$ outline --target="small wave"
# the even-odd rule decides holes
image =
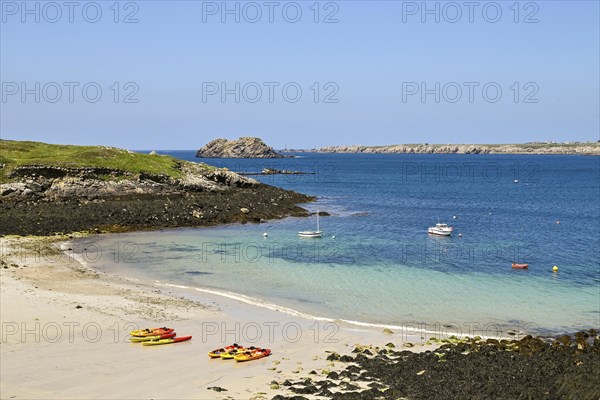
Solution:
[[[88,261],[85,258],[84,253],[75,253],[71,251],[72,246],[69,242],[60,244],[60,248],[66,256],[74,260],[78,263],[84,268],[90,271],[96,272],[100,272],[90,266]],[[110,275],[131,281],[137,282],[141,281],[137,278],[124,276],[117,274],[108,274]]]
[[[83,255],[83,254],[76,253],[72,251],[73,245],[71,242],[64,242],[59,245],[60,250],[69,258],[73,259],[83,267],[87,269],[91,269],[88,264],[88,263]]]
[[[252,297],[237,293],[204,288],[192,287],[168,283],[162,283],[156,280],[156,285],[196,291],[216,295],[238,301],[254,306],[268,309],[274,311],[282,312],[290,315],[307,319],[328,322],[333,322],[337,320],[332,318],[316,316],[272,303],[268,302]]]
[[[80,254],[75,254],[77,253],[70,254],[65,251],[65,253],[84,267],[89,269],[88,263],[87,262],[84,257]]]
[[[440,334],[439,330],[422,329],[423,323],[418,322],[410,323],[403,325],[396,325],[373,323],[351,320],[317,316],[272,303],[256,298],[237,293],[218,290],[186,286],[155,281],[155,285],[188,290],[192,290],[219,296],[244,303],[249,305],[263,308],[301,318],[311,320],[335,323],[340,323],[361,328],[374,329],[388,329],[397,331],[403,335],[414,336],[421,334],[426,334],[436,336]],[[501,338],[493,336],[481,336],[484,338]],[[463,336],[459,333],[458,336]]]

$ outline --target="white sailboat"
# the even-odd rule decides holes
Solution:
[[[321,238],[323,233],[320,229],[319,220],[319,212],[318,210],[316,214],[317,220],[317,229],[314,231],[302,231],[298,232],[299,237],[308,238]]]

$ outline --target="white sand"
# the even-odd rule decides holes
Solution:
[[[161,287],[151,283],[137,282],[90,270],[73,261],[50,262],[42,257],[36,261],[34,247],[39,246],[49,252],[56,252],[59,238],[1,238],[2,260],[5,264],[0,269],[0,321],[2,325],[0,356],[0,398],[55,399],[210,399],[221,398],[250,399],[271,398],[276,394],[292,395],[282,386],[278,389],[270,389],[271,381],[296,380],[307,377],[312,369],[322,377],[322,369],[341,370],[345,364],[326,361],[327,351],[349,354],[356,343],[382,345],[391,341],[398,346],[406,339],[397,334],[385,336],[381,329],[356,329],[346,326],[299,318],[209,294]],[[129,342],[128,332],[136,327],[143,327],[174,326],[179,336],[193,335],[190,342],[151,347]],[[207,358],[207,351],[233,342],[269,348],[274,352],[270,357],[246,363]],[[223,387],[228,391],[218,392],[206,389],[213,386]],[[416,346],[410,350],[422,351],[432,346]],[[409,342],[420,342],[421,338],[410,337]]]

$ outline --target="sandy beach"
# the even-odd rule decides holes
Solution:
[[[309,320],[253,306],[207,293],[187,293],[183,290],[94,271],[61,252],[60,247],[68,237],[2,237],[1,302],[2,346],[0,351],[2,376],[0,384],[1,398],[52,399],[56,398],[101,399],[178,398],[210,399],[219,398],[251,399],[270,398],[278,394],[292,395],[281,382],[318,376],[323,379],[328,372],[342,369],[344,364],[325,360],[330,351],[348,355],[357,343],[383,346],[391,341],[398,347],[405,341],[422,342],[421,338],[384,333],[381,329],[357,329],[323,321]],[[269,348],[274,352],[268,358],[246,363],[208,359],[207,351],[233,342]],[[135,328],[170,326],[181,336],[192,335],[192,341],[172,345],[148,347],[129,342],[129,332]],[[419,343],[410,351],[424,351],[436,346]],[[227,391],[216,391],[212,388],[221,388]]]
[[[0,1],[0,73],[2,80],[0,111],[0,400],[213,400],[600,400],[600,54],[600,1],[281,1]]]

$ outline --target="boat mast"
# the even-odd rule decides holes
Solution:
[[[320,231],[319,220],[319,212],[317,209],[317,231]]]

